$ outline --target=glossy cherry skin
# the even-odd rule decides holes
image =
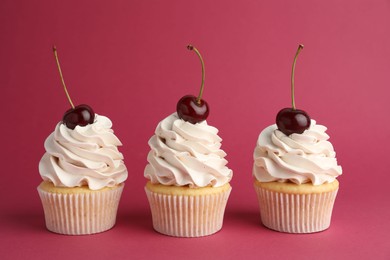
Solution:
[[[65,113],[62,120],[63,122],[68,128],[73,129],[78,125],[81,126],[85,126],[94,122],[95,114],[92,108],[86,104],[82,104],[68,110]]]
[[[178,101],[177,106],[177,113],[179,117],[180,118],[193,124],[198,123],[204,121],[208,117],[209,111],[209,107],[206,101],[205,101],[201,99],[199,103],[197,101],[197,97],[196,97],[192,95],[187,95],[185,96],[184,96]]]
[[[278,127],[279,130],[288,136],[294,133],[300,134],[302,133],[310,127],[311,121],[309,116],[305,111],[298,109],[288,108],[284,108],[278,112],[276,119],[276,123]]]

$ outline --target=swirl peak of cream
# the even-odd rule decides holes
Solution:
[[[266,128],[260,133],[254,153],[254,159],[253,174],[256,179],[261,182],[269,182],[276,181],[285,182],[289,181],[298,184],[306,183],[310,182],[314,185],[320,185],[324,183],[332,183],[342,172],[342,168],[337,163],[336,154],[331,143],[328,141],[329,137],[325,132],[327,128],[321,125],[317,125],[315,120],[311,120],[311,127],[301,134],[294,134],[287,136],[277,129],[277,125],[272,125]]]
[[[224,185],[232,179],[232,170],[226,166],[227,162],[224,158],[227,154],[220,149],[222,139],[217,135],[218,129],[208,125],[206,121],[194,124],[185,121],[179,118],[176,112],[159,122],[154,135],[150,138],[149,143],[151,150],[148,155],[147,159],[149,163],[145,168],[144,176],[153,183],[159,183],[165,185],[200,187],[210,186],[217,187]]]
[[[84,126],[76,126],[73,130],[68,128],[61,121],[57,124],[54,132],[48,136],[44,144],[46,151],[39,164],[39,171],[43,180],[52,182],[55,186],[68,187],[88,186],[91,190],[97,190],[106,187],[112,187],[125,181],[127,178],[128,173],[123,161],[123,155],[119,152],[117,146],[123,145],[120,141],[114,134],[112,128],[112,122],[107,117],[96,114],[94,123]]]

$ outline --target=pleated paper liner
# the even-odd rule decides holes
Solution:
[[[294,192],[290,193],[283,191],[277,191],[254,184],[257,195],[260,209],[261,220],[264,226],[277,231],[291,233],[308,233],[319,232],[328,229],[330,225],[333,207],[338,190],[338,183],[336,179],[337,184],[326,191],[320,192],[310,192],[298,193]]]
[[[153,223],[153,228],[158,232],[169,236],[182,237],[198,237],[207,236],[216,233],[222,228],[225,209],[231,190],[230,184],[229,188],[217,193],[201,195],[178,195],[166,194],[150,191],[146,186],[145,189],[150,205]]]
[[[48,230],[56,233],[68,235],[85,235],[98,233],[106,231],[110,229],[115,225],[118,206],[124,186],[123,183],[114,188],[106,189],[95,191],[91,191],[72,193],[55,193],[42,189],[41,185],[37,188],[41,199],[44,211],[46,226]]]

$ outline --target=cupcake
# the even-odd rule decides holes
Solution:
[[[337,162],[332,144],[328,141],[329,137],[326,133],[327,127],[317,124],[315,120],[311,120],[306,112],[295,108],[294,96],[293,99],[293,108],[284,108],[278,113],[275,124],[266,128],[260,133],[254,153],[254,164],[253,168],[254,184],[259,203],[261,219],[264,226],[277,231],[291,233],[310,233],[326,230],[330,225],[333,207],[339,187],[339,183],[336,178],[342,174],[342,169]],[[296,58],[302,46],[300,45],[294,60],[293,71],[295,66]],[[294,81],[292,81],[292,94],[294,90]]]
[[[39,163],[39,171],[43,181],[37,188],[41,199],[44,211],[46,226],[48,230],[56,233],[70,235],[84,235],[98,233],[111,229],[115,224],[118,205],[127,175],[127,170],[123,160],[123,155],[119,152],[117,147],[122,145],[111,128],[112,124],[109,118],[94,113],[91,107],[87,105],[80,105],[75,107],[68,96],[72,108],[65,113],[62,121],[57,124],[54,132],[49,135],[44,144],[46,152]],[[56,56],[56,49],[53,50]]]
[[[195,124],[189,123],[178,117],[177,112],[162,120],[158,125],[155,133],[149,141],[150,151],[147,158],[149,164],[145,167],[144,175],[148,180],[145,189],[150,205],[154,229],[162,234],[180,237],[198,237],[213,234],[222,228],[224,212],[231,189],[229,182],[232,177],[232,171],[226,167],[225,152],[221,150],[221,138],[217,135],[218,129],[208,125],[206,121]]]
[[[113,227],[115,223],[118,205],[127,175],[127,170],[123,161],[123,156],[116,147],[122,145],[111,129],[112,123],[107,117],[96,115],[94,123],[83,126],[77,126],[73,129],[68,128],[63,122],[59,122],[54,131],[45,141],[46,152],[39,163],[39,171],[43,181],[37,188],[43,205],[47,230],[57,233],[71,235],[79,235],[103,232]]]
[[[255,178],[254,186],[258,197],[262,223],[268,228],[283,232],[294,233],[308,233],[321,231],[327,229],[330,225],[332,210],[340,183],[336,179],[343,171],[337,163],[333,146],[328,140],[329,136],[325,133],[326,127],[317,124],[312,119],[310,128],[301,134],[292,134],[288,136],[279,130],[275,124],[264,129],[260,134],[254,154],[254,161],[253,174]]]
[[[158,232],[166,235],[180,237],[199,237],[214,234],[222,228],[225,208],[231,191],[230,181],[232,177],[232,171],[226,166],[227,162],[225,158],[226,153],[220,149],[222,139],[217,135],[218,131],[215,127],[209,126],[205,120],[208,114],[208,104],[199,97],[188,95],[181,98],[177,105],[177,111],[164,119],[159,123],[154,134],[149,141],[150,151],[147,158],[148,162],[143,175],[148,179],[145,189],[151,210],[153,224],[153,228]],[[203,61],[198,51],[190,45],[189,49],[197,53],[203,65]]]

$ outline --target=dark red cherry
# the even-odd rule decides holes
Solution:
[[[187,45],[187,49],[195,52],[200,60],[202,68],[202,77],[201,86],[198,97],[191,95],[187,95],[182,97],[178,102],[176,107],[177,113],[180,118],[193,124],[205,121],[209,114],[209,108],[207,102],[202,99],[203,91],[204,87],[205,73],[205,68],[203,59],[199,51],[193,45]]]
[[[292,108],[285,108],[279,111],[276,117],[276,123],[279,130],[288,136],[294,133],[301,134],[310,127],[311,120],[308,114],[304,111],[296,108],[295,104],[294,91],[294,76],[296,61],[298,56],[303,47],[304,46],[300,44],[295,55],[292,68],[291,84],[291,88]]]
[[[72,108],[66,111],[64,115],[62,120],[65,125],[70,129],[74,129],[77,125],[81,126],[85,126],[94,122],[95,114],[92,108],[85,104],[74,106],[72,101],[67,90],[61,69],[57,52],[57,48],[53,45],[53,51],[55,58],[60,77],[65,93],[70,104]]]
[[[209,114],[209,107],[206,101],[200,99],[198,103],[197,97],[196,97],[192,95],[187,95],[185,96],[184,96],[178,101],[177,106],[177,113],[179,117],[180,118],[193,124],[205,121]]]
[[[66,111],[63,117],[63,122],[68,128],[73,129],[78,125],[81,126],[85,126],[94,122],[95,114],[92,108],[86,104],[82,104],[70,109]]]
[[[305,111],[298,109],[288,108],[284,108],[278,112],[276,119],[276,123],[278,127],[278,129],[286,135],[290,135],[294,133],[300,134],[302,133],[310,127],[311,121],[309,116]]]

